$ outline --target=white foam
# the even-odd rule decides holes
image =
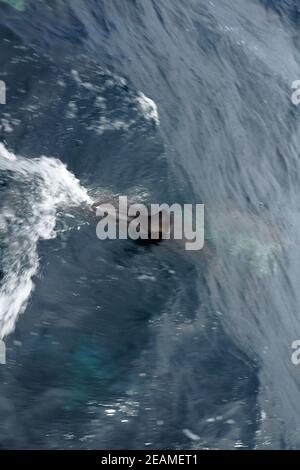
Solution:
[[[182,430],[186,437],[193,441],[197,441],[200,440],[200,437],[188,429],[184,429]]]
[[[0,143],[0,159],[1,157],[8,160],[16,160],[16,156],[12,153],[9,152],[1,142]]]
[[[98,135],[102,135],[105,131],[116,131],[120,130],[127,131],[132,123],[132,121],[127,122],[127,123],[121,120],[111,120],[105,117],[106,116],[101,116],[98,122],[93,123],[87,127],[88,130],[96,132]]]
[[[80,205],[85,202],[90,204],[93,202],[86,191],[72,173],[70,173],[62,162],[53,158],[43,157],[32,159],[17,157],[6,149],[4,145],[0,143],[0,172],[8,172],[8,176],[11,182],[10,194],[5,194],[1,201],[2,222],[0,226],[0,230],[4,244],[2,264],[5,276],[0,287],[0,339],[4,337],[13,331],[18,317],[25,309],[29,298],[34,288],[33,277],[37,274],[39,263],[37,244],[40,239],[49,239],[56,236],[55,229],[57,213],[63,208]]]
[[[137,101],[141,110],[143,113],[144,117],[148,120],[153,120],[157,126],[160,124],[158,109],[156,103],[141,92],[140,91],[137,97]]]

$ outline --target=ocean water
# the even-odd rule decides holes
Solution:
[[[300,78],[299,41],[299,9],[297,0],[63,0],[0,0],[0,79],[7,85],[6,104],[0,106],[0,336],[6,343],[6,365],[0,365],[0,449],[300,449],[300,368],[292,364],[292,342],[300,338],[299,170],[300,110],[291,102],[292,82]],[[205,249],[193,254],[169,243],[147,246],[124,240],[100,242],[96,236],[96,219],[90,204],[123,194],[136,202],[205,203]]]

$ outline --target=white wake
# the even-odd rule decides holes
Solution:
[[[37,244],[40,239],[48,239],[56,237],[55,228],[58,211],[64,208],[78,206],[84,203],[90,204],[93,202],[86,191],[72,173],[70,173],[62,162],[53,158],[44,157],[29,159],[17,156],[7,150],[4,145],[0,143],[0,176],[4,178],[6,186],[0,194],[0,249],[2,277],[0,288],[0,339],[11,333],[14,329],[18,317],[25,309],[29,298],[34,288],[33,277],[38,273],[39,263]]]

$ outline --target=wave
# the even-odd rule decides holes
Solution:
[[[66,288],[53,308],[57,326],[63,303],[76,339],[82,337],[83,324],[89,317],[93,334],[97,324],[102,337],[86,341],[97,354],[99,343],[108,355],[124,356],[126,379],[132,371],[149,375],[137,384],[123,384],[115,361],[110,362],[119,399],[133,395],[140,414],[134,419],[128,411],[130,432],[118,434],[118,423],[97,413],[99,425],[92,426],[96,444],[141,447],[146,442],[156,447],[186,448],[190,440],[195,447],[299,448],[298,425],[299,372],[290,361],[290,346],[299,334],[299,184],[299,113],[290,100],[292,80],[299,78],[297,51],[299,12],[298,0],[232,1],[209,2],[202,0],[103,2],[92,0],[38,2],[27,0],[21,13],[0,2],[3,43],[3,77],[9,85],[9,95],[0,130],[10,147],[19,148],[22,155],[58,155],[81,180],[88,179],[88,187],[107,188],[117,195],[140,187],[154,198],[206,204],[207,227],[206,251],[200,260],[171,255],[164,246],[155,252],[97,245],[93,237],[69,242],[70,258],[67,274],[78,303],[82,301],[78,317],[83,319],[76,331],[72,300],[65,306]],[[0,173],[6,173],[1,191],[1,217],[3,272],[1,284],[1,336],[8,334],[28,302],[39,267],[38,241],[55,236],[60,209],[88,203],[88,193],[60,162],[51,158],[24,159],[1,147]],[[112,389],[101,384],[100,396],[110,404]],[[51,281],[63,268],[54,263]],[[32,309],[39,318],[46,314],[35,305]],[[149,334],[153,344],[145,346],[144,335]],[[100,363],[99,368],[104,375],[108,365]],[[102,315],[93,315],[98,306]],[[77,248],[87,244],[86,252]]]
[[[24,158],[8,151],[4,145],[0,142],[0,175],[5,174],[9,187],[9,194],[5,189],[1,199],[1,207],[0,232],[2,240],[2,279],[0,291],[0,335],[2,339],[13,331],[18,317],[25,309],[34,287],[33,277],[37,274],[39,266],[39,260],[37,247],[39,240],[46,240],[56,237],[55,229],[58,211],[63,209],[93,202],[86,189],[82,187],[77,179],[70,173],[62,162],[56,159],[43,156],[39,158],[32,159]]]

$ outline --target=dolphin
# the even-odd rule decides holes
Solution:
[[[170,215],[165,208],[155,213],[148,211],[152,215],[145,216],[141,216],[142,223],[141,224],[141,237],[136,241],[148,244],[157,244],[168,238],[172,228],[172,224],[170,220]],[[117,224],[124,220],[127,226],[137,217],[129,216],[127,210],[120,210],[116,199],[112,199],[104,202],[102,201],[98,201],[92,204],[92,209],[97,213],[98,208],[100,207],[109,215],[112,211],[112,205],[114,209],[114,212],[117,216]],[[146,228],[146,232],[142,230],[144,226]]]

